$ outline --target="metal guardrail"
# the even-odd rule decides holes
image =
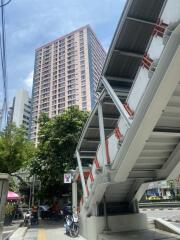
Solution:
[[[153,202],[139,203],[139,207],[142,208],[177,208],[179,207],[180,209],[180,201],[176,202]]]

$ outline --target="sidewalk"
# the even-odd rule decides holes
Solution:
[[[71,240],[74,239],[65,234],[65,230],[64,225],[62,221],[58,222],[50,221],[41,221],[39,225],[37,226],[32,227],[28,229],[23,239],[26,240]],[[81,236],[76,237],[78,238],[74,238],[77,240],[87,240]],[[14,239],[11,240],[20,240],[20,238],[18,239]],[[92,240],[94,240],[93,238]]]
[[[154,231],[150,230],[143,230],[139,231],[126,232],[118,233],[112,233],[111,235],[105,234],[101,234],[99,239],[107,240],[111,239],[112,240],[148,240],[176,240],[180,239],[180,237],[177,235],[165,232],[158,230]]]
[[[7,226],[4,226],[3,229],[3,238],[1,239],[5,240],[9,240],[7,239],[12,235],[14,231],[16,231],[23,222],[23,220],[14,220],[11,225]]]
[[[167,220],[169,221],[176,222],[180,223],[180,215],[176,215],[178,216],[175,216],[171,219]]]

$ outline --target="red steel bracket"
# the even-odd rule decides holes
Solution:
[[[155,36],[163,37],[166,27],[167,29],[168,24],[161,22],[163,21],[158,21],[154,28],[152,35]]]
[[[100,169],[99,160],[98,162],[97,155],[94,160],[94,162],[96,166],[97,169]]]
[[[108,139],[106,139],[105,144],[106,148],[106,152],[107,164],[110,164],[110,160],[109,149],[109,145],[108,147],[109,143],[108,145]]]
[[[123,136],[120,131],[119,127],[116,127],[114,130],[115,137],[119,140],[123,137]]]
[[[125,103],[124,106],[129,115],[132,116],[134,115],[134,111],[129,107],[128,103]]]
[[[148,55],[149,54],[144,54],[144,56],[141,63],[142,66],[149,70],[149,68],[150,68],[153,61]]]
[[[94,181],[94,177],[91,171],[89,176],[90,176],[91,183],[92,182]]]

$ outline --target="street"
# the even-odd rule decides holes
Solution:
[[[180,209],[161,209],[163,210],[155,209],[145,209],[147,210],[142,210],[140,211],[146,214],[147,214],[148,218],[150,219],[161,218],[170,222],[177,227],[180,228]]]
[[[37,227],[33,227],[28,230],[24,238],[24,240],[55,240],[57,239],[64,240],[73,239],[71,238],[65,234],[64,227],[62,222],[51,222],[47,221],[49,222],[43,222]],[[78,237],[77,240],[85,240],[81,237]]]
[[[70,237],[66,235],[64,229],[63,222],[62,222],[43,221],[37,226],[33,227],[28,230],[24,238],[24,240],[57,240],[55,239],[66,240],[71,239]],[[156,210],[148,209],[145,211],[140,210],[142,212],[146,214],[147,214],[148,218],[151,219],[158,218],[169,219],[173,221],[178,220],[180,221],[180,210],[174,209],[170,210],[166,209],[161,210],[155,209]],[[178,227],[180,227],[180,223],[179,223],[175,223],[171,222]],[[79,236],[79,237],[75,239],[79,240],[83,240],[85,239]]]
[[[161,218],[165,220],[176,221],[180,222],[180,209],[165,209],[165,208],[161,210],[157,209],[148,209],[144,210],[140,209],[140,212],[147,214],[148,218],[152,219],[157,218]]]

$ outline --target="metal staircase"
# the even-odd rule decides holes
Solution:
[[[77,147],[76,153],[81,176],[83,192],[83,203],[80,208],[85,211],[88,216],[97,216],[103,214],[103,198],[106,202],[108,214],[118,214],[124,212],[138,212],[136,201],[140,200],[149,182],[166,179],[174,179],[180,172],[180,51],[180,0],[128,0],[112,41],[97,90],[100,94],[99,99],[90,116],[83,131]],[[83,175],[82,166],[91,163],[91,170],[86,182]]]

